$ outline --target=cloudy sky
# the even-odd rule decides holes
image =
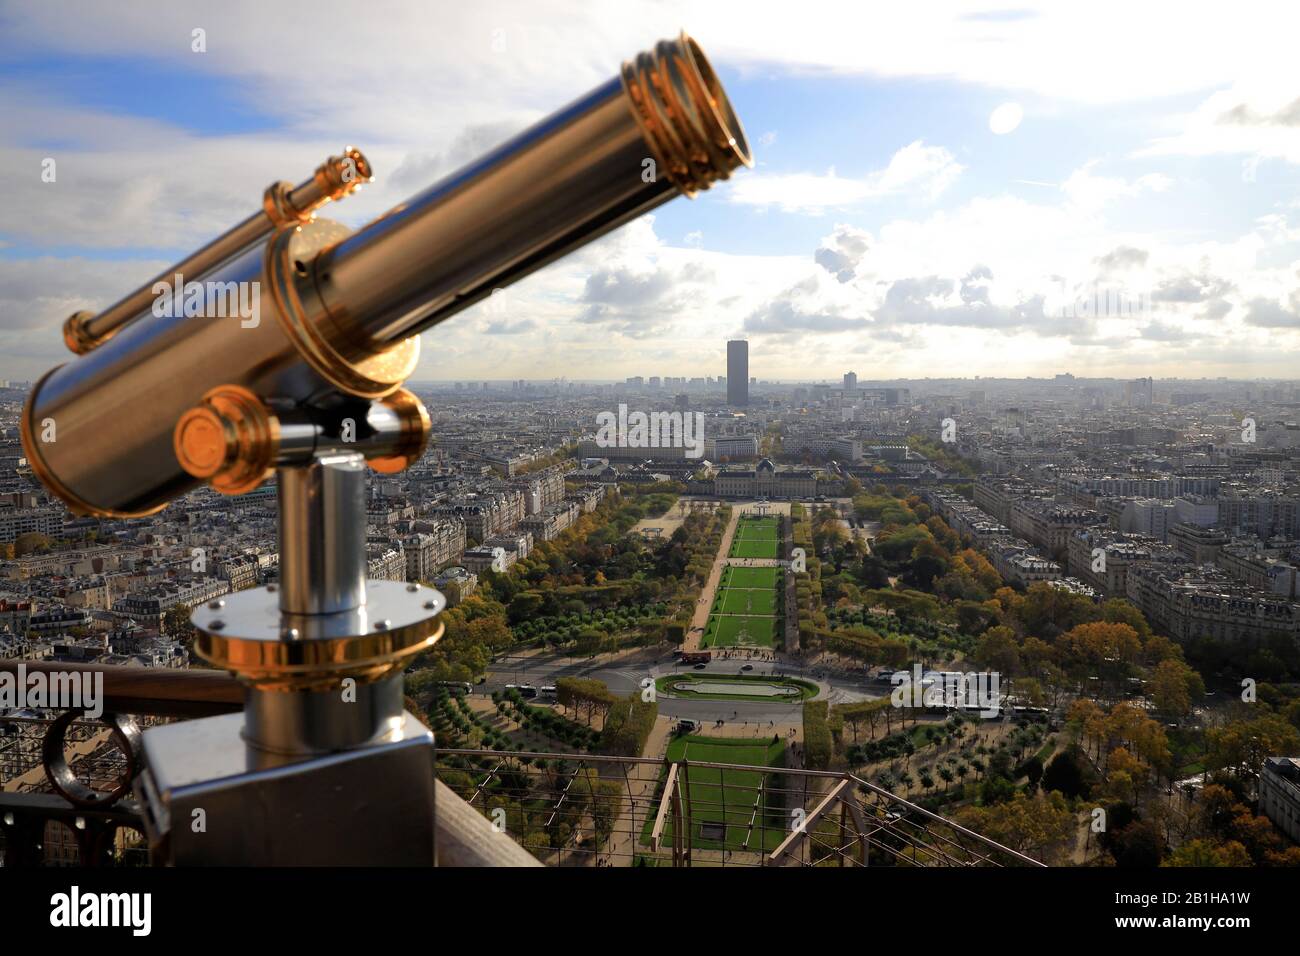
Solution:
[[[1300,9],[1295,3],[1110,3],[1066,4],[663,2],[292,3],[228,0],[220,3],[0,3],[0,144],[8,174],[0,215],[0,378],[32,378],[64,358],[58,326],[76,308],[101,308],[252,211],[269,181],[300,178],[346,143],[365,149],[378,181],[330,212],[356,226],[614,74],[622,60],[685,27],[710,55],[746,128],[758,165],[693,201],[680,199],[432,331],[417,379],[602,378],[724,374],[726,338],[749,338],[752,373],[764,379],[828,380],[852,368],[862,378],[1033,374],[1294,377],[1300,355],[1300,59],[1294,52]],[[206,52],[193,52],[194,29],[205,31]],[[43,161],[53,158],[56,181],[42,181]]]

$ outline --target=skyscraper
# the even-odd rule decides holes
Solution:
[[[745,407],[748,403],[748,343],[744,340],[732,340],[727,342],[727,401],[729,405]]]
[[[847,391],[856,389],[857,385],[857,378],[856,373],[849,371],[844,374],[843,379],[843,388]]]
[[[1133,407],[1151,408],[1153,404],[1153,378],[1147,377],[1125,382],[1125,394],[1128,406]]]

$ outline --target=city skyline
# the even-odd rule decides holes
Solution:
[[[402,471],[369,474],[357,554],[372,588],[433,586],[447,596],[454,636],[406,671],[405,689],[434,722],[441,747],[477,748],[498,767],[503,746],[610,759],[605,731],[538,743],[563,723],[487,731],[503,699],[556,716],[571,712],[570,683],[632,700],[651,682],[668,693],[653,703],[662,734],[630,749],[684,760],[683,741],[706,717],[766,740],[798,742],[784,774],[844,766],[875,786],[913,801],[1024,853],[1015,863],[1133,866],[1215,859],[1232,866],[1294,864],[1300,763],[1291,692],[1300,649],[1300,385],[1231,381],[1172,387],[1146,376],[1100,383],[1062,373],[1053,379],[881,385],[847,370],[829,384],[752,390],[742,416],[716,376],[707,391],[647,380],[540,390],[410,385],[429,411],[431,444]],[[18,436],[25,389],[0,387],[0,670],[107,663],[110,674],[147,668],[164,683],[193,665],[192,620],[285,582],[282,476],[242,495],[198,487],[151,516],[126,520],[75,515],[40,478]],[[1104,792],[1151,808],[1166,800],[1179,833],[1132,860],[1122,841],[1079,841],[1091,822],[1088,805],[1052,812],[1078,733],[1093,735],[1086,714],[1115,727],[1145,726],[1140,751],[1111,747]],[[1237,760],[1220,728],[1268,735],[1257,800],[1233,810],[1252,822],[1248,846],[1200,820]],[[810,693],[846,726],[816,751],[817,710],[763,693],[710,702],[682,694],[682,681],[725,681],[733,671],[780,694]],[[951,677],[983,689],[958,751],[933,738],[952,726]],[[857,725],[868,714],[896,719],[921,706],[911,766],[901,767],[890,742],[909,736]],[[598,853],[606,865],[632,865],[650,850],[640,823],[625,823]],[[550,864],[589,852],[514,826],[509,838]],[[668,404],[691,411],[692,429],[657,433],[635,424],[633,417]],[[38,774],[39,734],[9,738],[11,775]],[[1000,766],[987,740],[1039,753],[1043,794],[1009,756]],[[756,826],[766,854],[788,836],[784,815]],[[1053,815],[1050,833],[997,816],[1003,809]],[[76,862],[76,848],[49,841],[40,858]],[[451,703],[451,687],[482,703],[476,712]],[[533,638],[544,642],[536,659],[510,650]],[[738,840],[736,863],[765,860]],[[1237,701],[1238,685],[1276,688]],[[597,627],[567,623],[581,606]],[[752,766],[760,754],[736,751],[729,759]],[[889,691],[903,673],[913,696]],[[942,714],[930,695],[943,682]]]

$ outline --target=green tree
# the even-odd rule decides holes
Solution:
[[[164,612],[162,624],[162,633],[167,636],[179,642],[188,650],[192,648],[195,635],[195,629],[190,620],[191,609],[183,604],[176,604]]]
[[[1044,792],[1058,791],[1070,799],[1087,796],[1091,789],[1091,783],[1085,768],[1087,759],[1076,745],[1057,754],[1048,762],[1041,778],[1041,785]]]

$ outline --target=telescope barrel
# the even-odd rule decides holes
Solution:
[[[77,514],[132,518],[153,513],[206,479],[203,467],[186,470],[173,436],[181,419],[214,391],[307,408],[341,394],[373,402],[393,396],[418,364],[421,332],[680,193],[692,196],[752,162],[744,133],[713,70],[695,42],[684,34],[624,64],[620,75],[355,233],[310,211],[371,177],[369,167],[355,150],[332,159],[299,187],[276,183],[265,195],[263,211],[190,257],[157,281],[175,278],[175,288],[155,298],[152,286],[135,292],[99,318],[80,312],[64,332],[78,357],[46,374],[33,388],[21,420],[24,451],[36,476]],[[273,464],[265,442],[231,440],[196,446],[201,464],[219,452],[224,475],[257,477]],[[411,439],[371,467],[397,471],[420,452],[419,429],[410,426]],[[213,488],[233,495],[245,489],[243,480],[212,481]],[[253,405],[241,398],[230,406],[239,422]],[[229,447],[249,460],[225,461]],[[408,426],[419,418],[399,403]]]
[[[341,333],[363,349],[379,347],[420,332],[681,193],[691,196],[752,162],[742,128],[708,62],[695,42],[684,34],[625,64],[622,74],[445,179],[321,255],[313,269],[320,300]]]

